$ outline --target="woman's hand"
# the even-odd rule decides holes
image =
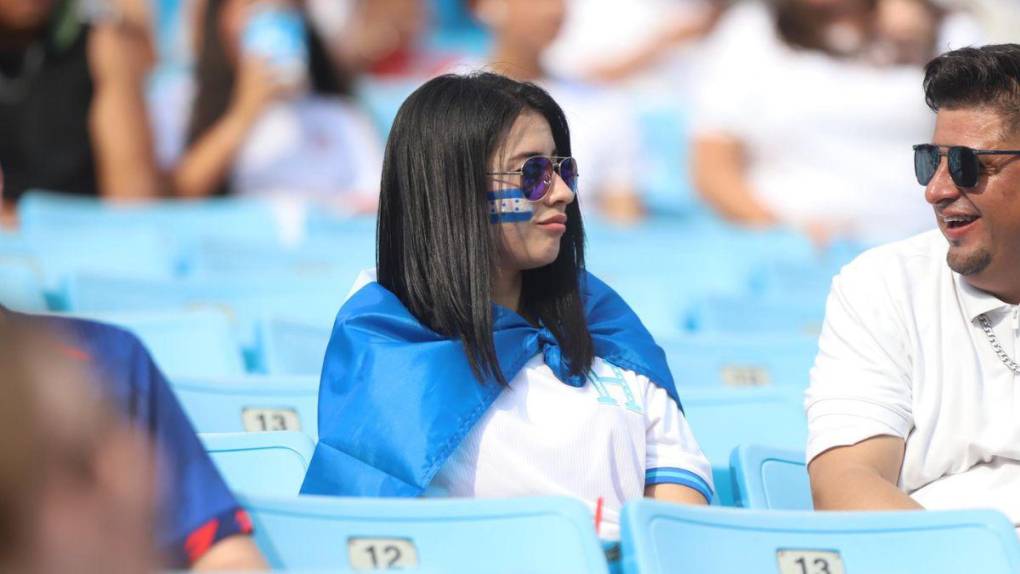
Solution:
[[[244,120],[245,125],[251,125],[270,104],[284,98],[293,93],[293,86],[283,81],[273,69],[271,64],[262,57],[254,56],[245,56],[240,63],[232,100],[229,113]]]

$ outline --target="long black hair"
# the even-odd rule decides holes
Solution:
[[[563,110],[542,88],[488,72],[465,76],[445,75],[429,80],[408,97],[397,114],[385,150],[377,231],[378,282],[396,295],[417,319],[437,333],[461,339],[473,372],[480,382],[489,374],[502,384],[508,383],[499,366],[493,339],[494,322],[492,300],[500,238],[489,220],[486,194],[490,185],[489,166],[516,119],[525,111],[537,112],[549,122],[558,156],[571,155],[569,130]],[[522,271],[521,315],[548,328],[556,338],[573,374],[588,373],[595,355],[586,320],[580,282],[584,266],[584,233],[578,202],[567,205],[567,225],[556,261],[539,268]]]

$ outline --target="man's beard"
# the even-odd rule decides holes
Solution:
[[[947,256],[947,265],[954,271],[963,276],[970,276],[979,273],[987,268],[992,259],[991,253],[985,249],[979,249],[971,254],[954,254],[951,249]]]

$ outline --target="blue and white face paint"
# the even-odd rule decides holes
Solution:
[[[520,188],[509,188],[503,190],[487,193],[490,219],[490,223],[494,224],[505,223],[514,223],[530,221],[533,215],[532,205]]]

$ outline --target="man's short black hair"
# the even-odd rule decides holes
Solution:
[[[975,48],[969,47],[948,52],[937,57],[926,65],[924,85],[926,103],[934,111],[941,109],[978,108],[982,107],[994,109],[1002,115],[1008,129],[1014,132],[1020,130],[1020,44],[1000,44]]]

